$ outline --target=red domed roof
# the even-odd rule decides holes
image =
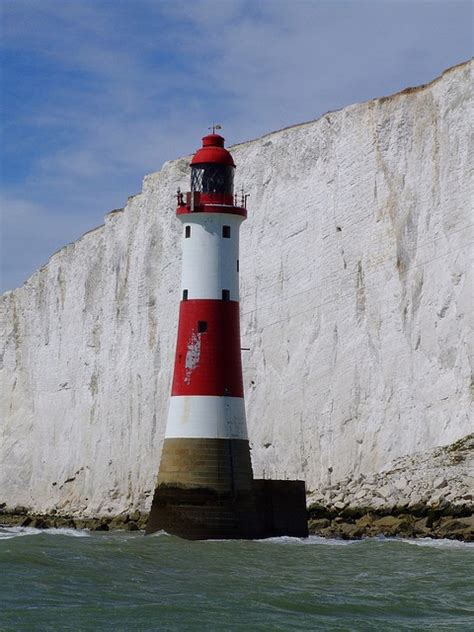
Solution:
[[[217,163],[229,166],[235,167],[235,165],[232,157],[228,150],[224,148],[224,138],[218,134],[210,134],[202,138],[202,148],[198,149],[191,162],[191,165],[206,163]]]

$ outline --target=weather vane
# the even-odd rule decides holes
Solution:
[[[213,124],[212,126],[207,129],[211,130],[212,128],[212,134],[215,134],[216,132],[216,130],[218,130],[222,129],[222,126],[218,124]]]

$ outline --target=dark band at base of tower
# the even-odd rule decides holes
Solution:
[[[160,530],[188,539],[251,539],[285,535],[303,537],[308,536],[305,488],[304,481],[270,480],[257,480],[253,478],[248,441],[235,439],[178,438],[165,440],[160,465],[159,475],[146,530],[147,535]]]

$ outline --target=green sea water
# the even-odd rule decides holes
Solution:
[[[111,630],[117,631],[298,630],[344,631],[427,630],[474,630],[474,545],[455,542],[426,540],[406,541],[370,539],[358,542],[345,542],[312,537],[307,540],[278,538],[261,541],[221,541],[189,542],[163,534],[145,537],[142,533],[97,533],[56,529],[0,528],[0,631]]]

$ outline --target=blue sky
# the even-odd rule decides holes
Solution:
[[[21,285],[54,251],[102,222],[104,213],[124,206],[127,197],[139,191],[144,174],[159,170],[164,161],[193,152],[212,121],[221,122],[228,145],[248,140],[277,129],[320,117],[324,112],[430,81],[447,68],[472,56],[473,3],[465,0],[251,0],[0,0],[1,58],[1,248],[2,262],[1,291]]]

